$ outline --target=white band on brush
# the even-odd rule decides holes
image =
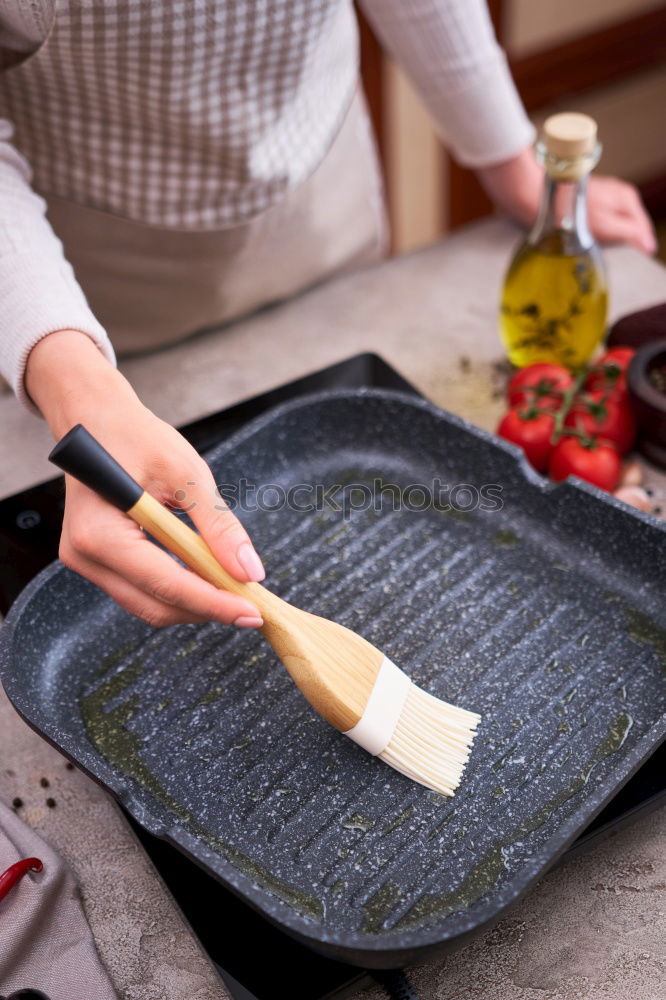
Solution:
[[[386,657],[384,657],[362,717],[354,727],[344,733],[372,755],[378,755],[386,749],[393,735],[409,691],[412,682],[409,677]]]

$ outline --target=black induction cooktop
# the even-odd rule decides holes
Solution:
[[[269,1000],[286,995],[292,1000],[319,1000],[349,997],[375,980],[381,981],[391,995],[408,999],[416,996],[399,973],[373,973],[324,958],[284,934],[168,844],[148,833],[127,817],[191,927],[218,970],[235,1000]],[[64,503],[64,482],[60,476],[0,501],[0,612],[4,614],[18,593],[43,567],[56,558]],[[225,439],[246,423],[278,403],[312,392],[330,388],[357,388],[367,386],[396,389],[416,395],[418,391],[376,354],[361,354],[181,427],[182,434],[202,453]],[[569,849],[560,863],[583,851],[666,800],[666,744],[651,757]]]

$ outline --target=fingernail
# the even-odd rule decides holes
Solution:
[[[237,560],[244,570],[249,580],[255,582],[259,582],[265,579],[266,573],[262,561],[252,546],[249,542],[243,542],[239,547],[237,551]]]
[[[238,627],[245,628],[260,628],[263,624],[263,620],[261,617],[239,616],[234,620],[233,624]]]

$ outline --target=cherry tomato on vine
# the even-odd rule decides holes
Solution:
[[[562,394],[571,387],[573,380],[571,375],[567,369],[555,364],[544,362],[538,362],[522,369],[515,373],[510,380],[507,387],[507,396],[511,407],[524,406],[535,407],[546,410],[558,409],[562,400]]]
[[[559,481],[570,475],[576,476],[604,490],[611,492],[618,486],[621,470],[621,457],[614,447],[592,440],[583,443],[578,437],[566,436],[560,440],[553,450],[549,465],[549,473],[552,479]]]
[[[615,347],[605,353],[594,363],[590,372],[585,381],[585,389],[592,391],[603,391],[616,398],[625,397],[627,393],[626,382],[626,370],[635,353],[632,348],[624,347]]]
[[[621,454],[626,454],[633,446],[636,435],[636,422],[627,397],[611,396],[607,398],[604,390],[593,390],[575,400],[564,421],[564,426],[581,431],[588,437],[596,437],[605,442],[614,445]]]
[[[609,349],[602,357],[607,360],[611,359],[621,366],[625,370],[631,361],[636,352],[635,349],[627,346],[617,346]]]
[[[497,434],[501,437],[518,445],[523,449],[530,464],[539,471],[545,471],[548,465],[548,461],[553,447],[551,440],[554,428],[554,418],[550,414],[533,411],[524,411],[514,408],[509,410],[497,427]]]

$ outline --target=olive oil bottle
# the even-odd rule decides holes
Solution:
[[[542,138],[537,144],[537,155],[545,168],[545,184],[538,216],[534,227],[513,258],[504,281],[500,312],[500,335],[510,361],[519,368],[538,361],[553,361],[574,369],[586,362],[596,350],[605,330],[608,300],[606,274],[601,252],[589,230],[587,218],[587,179],[600,157],[596,123],[588,116],[576,112],[553,115],[545,121]]]

